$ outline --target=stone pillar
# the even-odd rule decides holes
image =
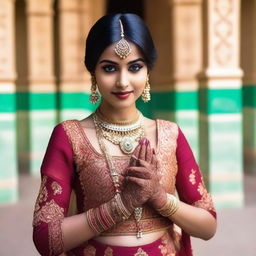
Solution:
[[[25,28],[26,34],[21,36],[26,37],[25,44],[26,49],[20,48],[17,44],[17,54],[20,55],[24,50],[26,53],[23,60],[19,59],[18,64],[18,89],[17,102],[19,107],[18,116],[18,126],[19,162],[21,170],[35,174],[39,174],[40,165],[53,127],[56,123],[56,90],[54,74],[53,55],[53,19],[52,0],[41,0],[37,1],[31,0],[27,0],[24,10]],[[22,69],[27,63],[26,72]]]
[[[161,0],[156,4],[154,0],[146,0],[145,3],[145,9],[144,13],[145,21],[148,26],[154,41],[158,54],[157,62],[153,69],[150,73],[151,95],[151,101],[145,104],[142,100],[139,100],[138,105],[139,109],[147,116],[153,118],[160,118],[170,120],[174,120],[174,114],[173,87],[171,74],[173,69],[172,62],[172,45],[170,15],[171,15],[170,11],[169,0]]]
[[[256,106],[256,72],[255,74],[256,66],[256,33],[254,27],[256,23],[256,1],[246,0],[241,2],[241,65],[244,72],[243,85],[243,121],[244,127],[243,131],[244,137],[244,157],[245,171],[249,173],[256,173]]]
[[[4,0],[0,2],[0,75],[0,171],[0,203],[4,203],[15,202],[18,197],[18,178],[17,169],[16,146],[16,118],[15,111],[16,113],[15,94],[15,81],[16,77],[15,64],[14,41],[15,28],[14,17],[14,0]]]
[[[242,125],[242,88],[241,84],[242,72],[239,66],[239,53],[240,1],[236,0],[203,0],[203,45],[204,49],[203,64],[203,70],[199,77],[200,89],[200,165],[209,182],[209,189],[213,196],[217,207],[239,206],[243,205],[243,168]]]
[[[199,145],[198,134],[199,124],[198,97],[198,85],[197,76],[202,67],[202,52],[201,5],[202,0],[170,0],[173,41],[173,78],[175,97],[175,120],[180,125],[191,145],[196,158],[198,158]]]
[[[149,112],[152,111],[158,117],[172,120],[177,122],[186,135],[193,149],[195,156],[198,157],[198,82],[196,76],[201,69],[201,0],[171,0],[159,1],[157,6],[153,0],[146,2],[146,21],[152,33],[159,55],[158,61],[151,75],[151,79],[153,94]],[[161,19],[157,19],[154,17],[161,17]]]
[[[73,119],[75,118],[80,119],[85,117],[93,110],[93,106],[89,103],[90,81],[90,76],[86,70],[83,63],[84,59],[86,37],[94,19],[93,5],[93,1],[87,0],[76,0],[72,1],[66,0],[60,0],[58,8],[59,16],[59,64],[60,68],[59,77],[60,84],[59,85],[60,95],[59,93],[60,101],[60,120],[69,119]]]

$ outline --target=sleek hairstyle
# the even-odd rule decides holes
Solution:
[[[122,22],[124,31],[124,38],[138,46],[145,59],[145,61],[149,70],[152,69],[157,56],[157,53],[151,36],[149,31],[147,27],[141,18],[135,14],[127,13],[125,14],[112,14],[104,16],[97,21],[90,30],[86,42],[86,47],[84,64],[90,73],[94,73],[97,62],[103,51],[110,45],[120,40],[121,38],[121,31],[119,19]]]

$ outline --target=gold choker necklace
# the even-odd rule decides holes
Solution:
[[[103,113],[99,110],[101,109],[97,108],[96,111],[95,111],[100,120],[113,125],[126,126],[133,124],[139,121],[139,119],[141,116],[142,115],[141,112],[138,111],[136,117],[131,120],[112,120],[109,118],[103,115]]]
[[[103,137],[112,143],[119,146],[121,150],[124,154],[130,154],[134,151],[136,142],[137,142],[143,137],[145,133],[144,128],[142,124],[142,115],[143,114],[139,113],[139,118],[135,122],[128,125],[119,125],[111,123],[109,123],[104,120],[102,120],[96,111],[92,116],[95,123],[100,130]]]

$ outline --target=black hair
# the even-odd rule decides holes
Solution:
[[[121,31],[119,19],[122,22],[124,31],[124,38],[138,46],[142,53],[145,59],[145,61],[149,70],[152,69],[157,56],[157,53],[151,36],[149,31],[147,27],[141,18],[135,14],[129,13],[123,14],[111,14],[104,16],[97,21],[90,30],[86,42],[86,47],[84,64],[90,73],[94,73],[97,62],[103,51],[110,45],[115,42],[119,41],[121,38]]]

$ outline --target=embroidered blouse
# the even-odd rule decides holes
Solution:
[[[77,213],[82,213],[91,208],[97,207],[101,204],[110,200],[114,195],[113,183],[110,175],[104,155],[96,151],[87,137],[79,121],[75,120],[69,120],[61,123],[56,126],[52,133],[41,168],[41,175],[42,179],[38,197],[35,206],[33,222],[33,239],[36,246],[41,255],[60,255],[63,251],[63,247],[61,225],[63,219],[68,216],[71,194],[72,190],[76,196],[76,201]],[[177,190],[180,200],[191,205],[202,208],[208,211],[216,218],[216,214],[210,194],[208,193],[203,181],[202,175],[187,141],[177,124],[163,120],[157,120],[157,143],[156,154],[159,164],[158,170],[161,174],[161,178],[160,182],[167,192],[173,194]],[[157,212],[144,204],[141,226],[144,233],[149,233],[172,226],[172,222],[167,218],[160,216]],[[101,235],[117,235],[135,234],[137,231],[137,227],[132,216],[127,220],[118,224]],[[179,256],[188,256],[192,255],[190,241],[190,237],[182,230],[181,245]],[[113,162],[119,172],[123,173],[129,164],[130,156],[113,156]],[[66,255],[84,255],[83,250],[83,245],[74,249]]]

